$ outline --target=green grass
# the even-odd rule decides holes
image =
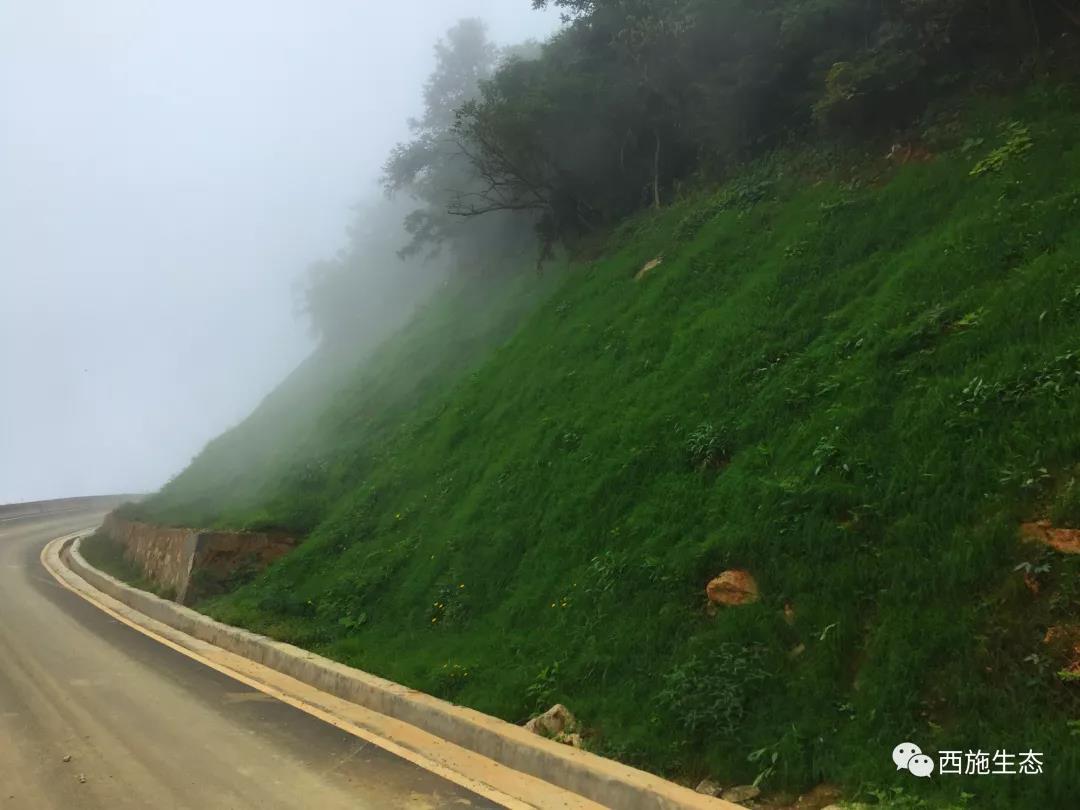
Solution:
[[[1080,786],[1080,746],[1070,722],[1080,719],[1080,687],[1056,677],[1062,664],[1041,641],[1049,625],[1080,618],[1080,561],[1019,544],[1016,525],[1033,516],[1080,519],[1080,148],[1080,106],[1073,90],[1043,87],[927,125],[936,160],[891,171],[879,159],[810,151],[764,160],[726,188],[627,222],[600,260],[579,264],[528,315],[511,288],[491,292],[486,327],[451,297],[377,352],[342,392],[319,399],[303,432],[285,437],[252,429],[242,444],[270,448],[247,470],[217,458],[239,434],[226,435],[161,494],[139,507],[145,518],[236,525],[292,525],[311,530],[305,544],[245,588],[201,606],[213,615],[516,722],[558,700],[583,719],[590,748],[681,779],[753,780],[771,764],[764,786],[797,792],[822,780],[841,784],[851,797],[902,796],[908,806],[969,806],[1043,808],[1070,806]],[[914,778],[894,770],[889,752],[907,738],[925,748],[1044,751],[1043,776]],[[709,615],[703,598],[706,581],[729,566],[750,569],[762,588],[760,603]],[[1033,147],[980,174],[971,169],[1007,141],[1013,120],[1028,128]],[[1034,597],[1015,567],[1047,564]],[[460,357],[446,343],[471,330],[474,338]],[[665,261],[639,282],[635,271],[661,253]],[[295,381],[276,396],[302,396]]]

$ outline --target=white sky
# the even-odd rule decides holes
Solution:
[[[353,203],[369,195],[389,147],[406,136],[405,119],[419,111],[421,85],[432,67],[433,42],[461,16],[482,16],[500,45],[545,36],[557,26],[557,15],[532,12],[529,0],[53,0],[0,0],[0,503],[84,494],[152,490],[180,470],[209,439],[240,419],[311,349],[305,324],[294,316],[293,283],[311,260],[336,253]]]

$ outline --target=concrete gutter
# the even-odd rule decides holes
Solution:
[[[330,660],[294,646],[217,622],[188,608],[131,587],[89,565],[78,551],[78,537],[46,550],[43,560],[59,576],[77,574],[85,583],[135,611],[127,617],[139,623],[153,621],[292,678],[328,694],[405,723],[517,771],[572,792],[602,806],[622,810],[742,810],[740,806],[724,800],[706,796],[643,771],[541,737],[503,720],[454,704]]]

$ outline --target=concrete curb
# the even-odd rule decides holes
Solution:
[[[89,565],[79,553],[77,537],[65,541],[59,555],[68,570],[82,578],[86,583],[146,617],[188,635],[279,672],[329,694],[406,723],[504,765],[617,810],[742,810],[741,806],[704,795],[632,767],[543,738],[505,721],[465,708],[257,634],[220,623],[190,609],[129,586]]]

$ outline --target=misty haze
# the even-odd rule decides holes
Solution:
[[[1080,0],[353,0],[182,2],[0,2],[0,809],[419,810],[1075,810],[1080,778]]]
[[[0,364],[5,380],[0,401],[0,502],[153,490],[182,468],[208,440],[244,417],[313,347],[312,334],[296,304],[307,266],[342,249],[354,206],[381,200],[378,178],[391,147],[408,136],[407,120],[422,113],[422,85],[434,66],[433,43],[461,17],[483,17],[495,42],[508,45],[545,37],[559,22],[554,13],[530,13],[502,0],[411,0],[395,4],[268,2],[154,4],[117,0],[91,4],[45,2],[0,2],[0,128]],[[392,278],[398,268],[374,265],[361,272]]]

